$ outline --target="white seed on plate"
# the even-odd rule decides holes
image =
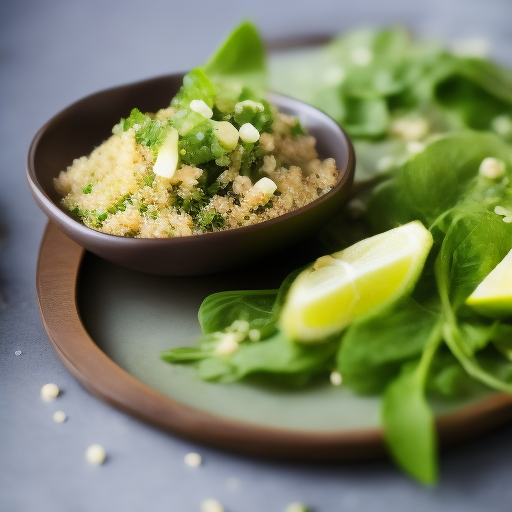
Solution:
[[[491,179],[495,179],[503,177],[505,173],[505,163],[501,160],[492,157],[484,158],[479,167],[479,174],[487,178]]]
[[[286,507],[285,512],[308,512],[308,508],[302,503],[298,502],[295,502],[291,503]]]
[[[22,351],[21,350],[17,350],[14,352],[16,356],[20,356],[22,353]]]
[[[339,372],[335,371],[332,371],[330,375],[330,380],[333,386],[340,386],[342,383],[342,376]]]
[[[248,333],[248,336],[251,341],[256,342],[260,340],[261,334],[259,330],[255,329],[251,329]]]
[[[191,452],[185,455],[184,460],[185,464],[190,467],[197,467],[201,465],[202,463],[202,458],[200,454]]]
[[[224,512],[225,510],[224,508],[217,500],[213,499],[205,499],[201,504],[201,512]]]
[[[233,332],[242,334],[244,336],[248,333],[250,326],[249,322],[248,322],[244,320],[235,320],[228,328],[229,332]]]
[[[102,445],[97,444],[93,444],[87,448],[86,453],[86,458],[89,463],[95,465],[102,465],[106,458],[106,454],[105,450]]]
[[[42,400],[48,402],[53,400],[58,396],[60,391],[57,385],[52,383],[49,383],[44,385],[41,389],[41,396]]]
[[[58,423],[62,423],[66,421],[67,417],[65,413],[62,411],[57,411],[53,414],[53,418],[54,422]]]
[[[240,137],[244,142],[249,143],[254,143],[258,141],[260,137],[259,131],[250,123],[246,123],[241,126],[239,131]]]
[[[220,342],[217,346],[215,350],[217,354],[226,356],[230,355],[238,349],[238,345],[239,337],[234,333],[226,333],[222,335]]]
[[[192,100],[190,104],[190,109],[204,117],[208,119],[209,119],[213,116],[213,112],[211,108],[202,100]]]

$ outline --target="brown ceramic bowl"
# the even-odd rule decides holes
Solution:
[[[320,111],[300,101],[272,93],[268,98],[282,112],[298,116],[302,123],[317,140],[317,148],[321,158],[334,158],[341,173],[340,181],[330,192],[304,207],[274,219],[251,226],[192,236],[163,239],[126,238],[101,233],[87,227],[74,219],[60,205],[60,197],[54,188],[53,179],[77,158],[88,154],[111,135],[111,128],[135,106],[142,111],[156,111],[168,104],[182,84],[183,74],[173,74],[106,90],[89,96],[73,104],[57,115],[41,128],[32,141],[28,154],[27,175],[32,194],[40,208],[66,235],[86,249],[107,260],[135,270],[162,275],[197,275],[223,271],[277,250],[313,233],[329,220],[345,203],[353,181],[355,162],[353,147],[347,136],[334,120]]]

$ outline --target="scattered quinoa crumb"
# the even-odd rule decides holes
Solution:
[[[17,356],[19,356],[23,353],[22,352],[21,350],[17,350],[13,353]]]
[[[60,391],[57,385],[52,383],[49,383],[44,385],[41,389],[41,397],[43,401],[49,402],[55,399],[59,395]]]
[[[93,444],[88,447],[86,451],[86,458],[89,463],[95,465],[99,465],[103,464],[106,458],[106,454],[105,450],[102,445],[97,444]]]
[[[308,512],[308,507],[302,503],[298,502],[295,502],[291,503],[286,507],[285,512]]]
[[[57,411],[53,414],[53,418],[54,422],[58,423],[62,423],[66,421],[67,417],[65,413],[62,411]]]
[[[200,454],[191,452],[185,455],[184,460],[185,464],[190,467],[197,467],[201,465],[202,463],[202,458]]]
[[[201,504],[201,512],[224,512],[225,510],[224,508],[217,500],[213,499],[205,499]]]

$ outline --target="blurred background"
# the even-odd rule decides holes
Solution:
[[[194,512],[203,498],[217,497],[229,512],[283,512],[290,501],[302,501],[318,512],[351,511],[508,511],[512,502],[512,443],[509,427],[503,427],[468,444],[446,451],[441,458],[441,482],[435,489],[423,488],[406,478],[387,460],[347,464],[316,464],[276,463],[223,452],[177,439],[116,411],[88,394],[63,367],[49,342],[39,316],[34,284],[37,255],[46,220],[31,198],[24,177],[25,156],[33,135],[49,118],[70,103],[97,90],[150,77],[189,69],[203,63],[235,25],[246,18],[254,21],[268,43],[331,36],[354,27],[404,25],[417,35],[453,43],[462,39],[485,40],[493,60],[512,66],[512,2],[504,0],[359,1],[315,0],[311,2],[287,2],[268,0],[253,2],[220,0],[212,1],[18,1],[1,0],[0,5],[0,371],[0,511],[161,511]],[[56,429],[39,399],[39,388],[46,382],[56,382],[66,392],[61,399],[74,420],[67,430]],[[82,462],[87,439],[94,439],[108,447],[110,460],[103,468],[93,468]],[[197,472],[183,466],[183,455],[198,450],[206,462]],[[21,348],[27,357],[14,357],[14,351]]]

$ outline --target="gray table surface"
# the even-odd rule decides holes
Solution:
[[[405,23],[418,33],[448,39],[482,36],[491,40],[495,58],[512,64],[512,4],[509,0],[404,2],[315,0],[307,3],[261,0],[249,3],[239,1],[139,2],[126,1],[0,1],[0,466],[0,508],[2,512],[154,511],[195,512],[203,498],[214,497],[221,501],[229,512],[282,512],[290,501],[301,500],[320,512],[349,511],[512,511],[512,441],[509,424],[462,446],[445,451],[441,458],[441,482],[436,488],[423,488],[406,478],[387,460],[358,463],[330,464],[275,463],[199,446],[159,431],[109,407],[86,392],[64,368],[50,344],[40,320],[35,289],[35,272],[38,249],[46,220],[30,197],[24,175],[25,157],[30,140],[39,127],[60,109],[84,95],[110,86],[193,67],[202,63],[230,29],[243,18],[254,18],[267,38],[336,32],[355,25]],[[95,442],[105,445],[109,457],[106,465],[96,468],[84,462],[85,447]],[[40,386],[53,381],[65,391],[57,401],[47,404],[39,399]],[[184,466],[183,455],[198,450],[204,457],[204,466],[194,469]],[[52,413],[61,408],[70,418],[62,425],[52,422]]]

